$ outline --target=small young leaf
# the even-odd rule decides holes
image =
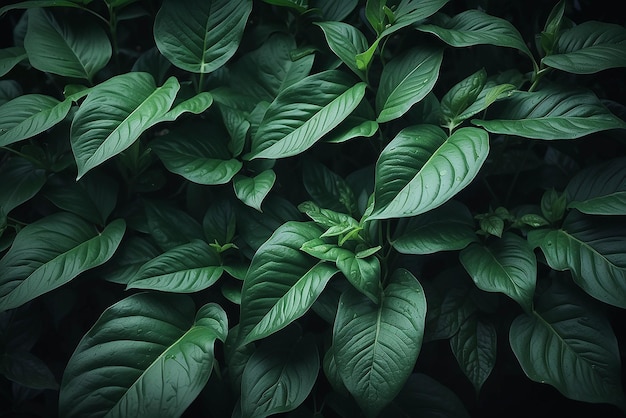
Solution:
[[[251,178],[240,175],[236,175],[233,180],[233,184],[236,196],[247,205],[256,209],[262,213],[261,204],[273,186],[276,179],[276,175],[272,169],[266,170]]]

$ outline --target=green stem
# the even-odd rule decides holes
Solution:
[[[199,78],[197,88],[196,90],[197,94],[201,93],[203,91],[203,87],[205,74],[204,72],[201,72]]]

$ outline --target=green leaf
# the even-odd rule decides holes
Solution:
[[[304,159],[302,178],[305,188],[308,193],[319,207],[332,210],[338,212],[343,212],[351,215],[357,213],[356,198],[352,190],[346,181],[323,164],[310,159]]]
[[[242,163],[233,157],[228,147],[228,136],[226,132],[214,124],[203,119],[194,119],[172,128],[168,133],[152,141],[150,145],[168,170],[181,176],[190,181],[200,184],[212,185],[228,183],[242,167]]]
[[[567,193],[561,193],[557,192],[553,189],[549,189],[544,192],[541,199],[541,214],[550,222],[557,222],[562,220],[567,206]]]
[[[366,84],[361,82],[354,85],[349,77],[335,70],[330,70],[310,76],[294,84],[282,91],[270,105],[261,124],[253,138],[251,153],[247,155],[247,159],[264,158],[283,158],[299,154],[309,148],[346,118],[358,105],[364,97]]]
[[[590,218],[572,210],[566,218],[561,228],[553,230],[543,229],[530,231],[528,235],[528,241],[534,248],[540,247],[550,267],[556,270],[571,270],[575,282],[590,295],[606,303],[626,309],[626,226],[623,221],[617,221],[612,218]]]
[[[76,113],[72,123],[70,134],[71,143],[78,168],[78,178],[82,177],[85,173],[125,150],[133,144],[143,132],[158,122],[165,115],[172,105],[180,86],[175,77],[170,77],[162,87],[157,88],[151,75],[147,73],[137,73],[131,72],[114,77],[96,86],[88,95]]]
[[[279,6],[291,8],[299,12],[299,13],[303,13],[307,11],[308,7],[308,0],[262,0],[266,3]]]
[[[21,229],[9,250],[0,261],[0,310],[12,309],[21,305],[70,281],[80,274],[109,260],[119,245],[125,231],[125,222],[121,219],[111,222],[102,232],[98,232],[95,228],[78,217],[68,213],[57,213],[43,218]]]
[[[375,305],[366,297],[357,291],[350,289],[341,296],[333,331],[333,344],[337,369],[347,388],[354,397],[367,417],[375,417],[399,393],[412,371],[421,348],[426,312],[426,300],[420,284],[408,270],[396,270],[392,275],[379,305]]]
[[[0,357],[0,373],[6,378],[28,388],[35,389],[49,389],[58,390],[58,384],[53,373],[44,362],[38,357],[27,351],[14,350],[3,353]]]
[[[158,245],[164,250],[169,250],[179,245],[185,244],[197,239],[203,239],[203,234],[202,225],[188,213],[162,200],[144,200],[145,220],[150,234]]]
[[[189,293],[201,291],[211,286],[221,277],[223,270],[220,257],[215,250],[203,241],[195,240],[190,243],[181,245],[173,248],[142,265],[129,281],[126,289],[145,289],[179,293]]]
[[[154,23],[154,34],[156,45],[162,54],[176,66],[184,70],[196,73],[211,73],[226,63],[235,53],[238,47],[249,15],[252,9],[252,0],[183,0],[165,0],[157,13]]]
[[[300,251],[301,246],[306,242],[319,236],[322,231],[313,223],[287,222],[278,228],[265,243],[259,247],[254,256],[243,284],[240,318],[240,345],[269,335],[285,327],[308,311],[336,270]]]
[[[264,418],[271,415],[291,411],[298,407],[307,397],[311,391],[316,381],[320,365],[319,355],[314,339],[310,336],[301,337],[300,332],[297,328],[276,335],[269,339],[254,352],[247,363],[243,372],[241,387],[241,418]]]
[[[393,11],[393,20],[388,16],[389,22],[380,34],[379,39],[390,35],[405,27],[416,24],[434,14],[447,4],[451,0],[402,0]]]
[[[49,129],[63,120],[67,115],[71,107],[71,100],[67,99],[61,102],[52,97],[40,94],[26,94],[12,99],[0,106],[0,146],[5,146],[29,138],[33,137]]]
[[[3,161],[0,171],[0,178],[2,181],[0,184],[0,229],[2,225],[2,217],[8,215],[10,211],[29,200],[36,195],[46,182],[47,178],[45,170],[37,168],[28,160],[21,158],[11,158]]]
[[[0,49],[0,78],[6,74],[18,64],[27,58],[26,50],[22,47],[10,47],[8,48]]]
[[[386,16],[384,10],[386,4],[386,0],[367,0],[365,8],[365,15],[368,21],[377,34],[382,33],[385,23]]]
[[[568,184],[565,191],[568,202],[567,207],[576,209],[584,213],[598,215],[626,215],[626,158],[616,158],[587,168],[574,176]]]
[[[207,92],[202,92],[177,104],[170,110],[166,114],[162,116],[159,122],[164,121],[174,121],[180,117],[184,113],[200,114],[209,108],[213,102],[213,98],[211,94]]]
[[[101,273],[104,279],[111,282],[126,285],[128,282],[144,264],[162,253],[160,249],[150,240],[142,237],[134,236],[130,236],[122,241],[116,253],[105,267]]]
[[[314,55],[310,55],[293,61],[290,54],[298,47],[294,37],[284,33],[278,32],[272,34],[259,48],[244,55],[230,69],[231,76],[230,85],[235,89],[240,90],[242,85],[247,86],[244,93],[254,99],[254,104],[263,101],[272,102],[280,92],[295,83],[305,78],[309,73],[313,64]],[[252,67],[255,71],[249,71]]]
[[[108,37],[99,24],[95,22],[91,16],[85,14],[80,17],[80,21],[76,20],[57,21],[51,13],[42,8],[34,8],[27,11],[28,21],[28,28],[24,41],[24,45],[30,62],[33,67],[41,71],[57,74],[62,76],[85,79],[91,82],[98,71],[106,66],[112,55],[112,49]]]
[[[453,353],[464,373],[468,378],[474,387],[476,394],[478,395],[484,383],[492,371],[496,363],[497,345],[497,338],[496,329],[493,324],[480,320],[477,316],[474,316],[460,326],[459,332],[450,339],[450,345]]]
[[[390,417],[423,418],[442,418],[446,417],[465,418],[470,418],[470,416],[461,400],[453,391],[434,379],[424,374],[416,373],[410,376],[400,392],[388,407],[383,410],[381,416]]]
[[[531,92],[517,92],[507,99],[500,102],[503,106],[498,106],[490,112],[491,120],[472,120],[473,124],[480,126],[492,133],[521,136],[527,138],[548,140],[565,139],[574,139],[600,131],[621,128],[626,128],[626,123],[608,111],[594,94],[588,91],[582,90],[561,89],[554,87],[549,87],[539,91]]]
[[[339,2],[334,0],[310,0],[310,9],[318,9],[322,16],[322,20],[327,21],[343,21],[358,5],[358,0],[344,0]]]
[[[411,49],[393,58],[383,69],[380,84],[376,96],[376,110],[378,114],[377,121],[381,123],[390,121],[403,115],[415,104],[424,99],[436,84],[443,58],[443,50],[438,48],[421,47]]]
[[[552,385],[568,398],[579,401],[597,403],[610,403],[623,406],[626,401],[621,385],[620,368],[620,356],[617,341],[608,319],[584,298],[562,285],[553,284],[537,301],[536,310],[530,315],[522,315],[515,319],[511,325],[509,338],[512,349],[524,371],[531,380]]]
[[[426,213],[408,219],[404,218],[400,220],[391,242],[392,246],[399,252],[405,254],[430,254],[442,251],[460,250],[478,239],[474,230],[474,221],[467,207],[457,201],[449,201],[441,206]]]
[[[424,213],[441,205],[458,193],[474,179],[490,151],[487,132],[474,128],[461,128],[449,137],[438,127],[430,125],[417,125],[402,130],[383,150],[376,164],[376,184],[374,193],[375,199],[374,212],[369,219],[381,219],[412,216]]]
[[[225,312],[215,304],[204,305],[196,315],[193,300],[183,295],[171,295],[155,293],[139,293],[122,300],[106,310],[79,343],[64,372],[59,399],[59,414],[65,417],[132,417],[180,416],[198,395],[208,380],[214,364],[213,346],[216,339],[224,340],[227,327]]]
[[[83,1],[69,0],[70,1],[62,0],[33,0],[31,1],[24,1],[17,3],[11,4],[0,8],[0,16],[11,10],[22,9],[38,8],[55,7],[53,6],[62,7],[69,7],[80,8],[83,6],[78,3],[86,3],[89,1],[81,2]]]
[[[502,238],[493,241],[487,245],[476,243],[470,245],[460,253],[460,260],[467,271],[480,289],[489,292],[501,292],[515,300],[528,312],[532,311],[532,306],[537,274],[537,263],[535,255],[526,240],[512,233],[506,232]]]
[[[262,172],[252,178],[241,175],[237,175],[233,180],[233,184],[236,196],[245,204],[262,212],[261,207],[263,201],[275,183],[276,175],[274,171],[270,169]]]
[[[0,106],[17,97],[22,95],[22,89],[20,85],[17,81],[13,80],[0,80]],[[2,134],[2,131],[0,131],[0,134]]]
[[[216,242],[223,245],[232,242],[236,231],[236,216],[231,199],[221,199],[213,202],[208,208],[202,220],[202,226],[207,242]]]
[[[346,23],[337,21],[329,21],[325,22],[315,22],[323,31],[327,42],[330,48],[341,60],[345,64],[357,75],[363,80],[365,77],[365,72],[357,66],[356,56],[364,52],[368,49],[368,42],[365,36],[355,27]]]
[[[558,37],[552,53],[541,60],[543,65],[576,74],[590,74],[613,68],[626,67],[626,29],[622,26],[616,24],[594,21],[587,21],[561,33]]]
[[[431,23],[417,26],[418,30],[433,34],[448,44],[454,47],[465,47],[484,44],[517,49],[532,59],[532,54],[518,30],[507,20],[487,14],[478,10],[467,10],[451,18],[440,13]]]

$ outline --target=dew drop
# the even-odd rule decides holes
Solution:
[[[440,176],[445,176],[447,174],[447,170],[442,170],[439,172]]]

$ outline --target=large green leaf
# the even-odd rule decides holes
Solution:
[[[168,133],[151,142],[151,146],[168,170],[181,176],[194,183],[211,185],[228,183],[242,167],[241,162],[233,158],[228,146],[228,135],[224,130],[212,123],[202,119],[194,119],[172,128]]]
[[[443,49],[437,48],[422,47],[410,49],[392,59],[383,69],[380,84],[376,96],[376,110],[378,114],[377,121],[381,123],[396,119],[404,114],[415,104],[424,98],[433,88],[437,82],[443,58]]]
[[[366,84],[362,82],[354,84],[349,76],[335,70],[330,70],[310,76],[294,84],[282,91],[270,105],[266,112],[262,122],[253,138],[251,152],[245,158],[249,159],[260,158],[283,158],[296,155],[308,149],[346,118],[359,104],[364,97]]]
[[[496,363],[497,345],[497,338],[496,329],[494,325],[481,319],[475,315],[461,325],[460,329],[450,340],[450,345],[453,353],[464,373],[468,378],[474,387],[477,396],[484,383],[491,373]]]
[[[422,418],[447,418],[451,417],[460,418],[470,418],[470,416],[461,400],[453,391],[434,379],[424,374],[416,373],[409,377],[404,387],[388,407],[383,410],[382,416],[389,417]]]
[[[532,381],[550,384],[559,390],[566,397],[580,401],[596,403],[610,403],[626,407],[626,400],[621,386],[620,365],[620,355],[616,337],[606,316],[579,294],[564,286],[555,284],[537,299],[536,309],[531,315],[524,314],[515,319],[511,325],[509,338],[512,349],[524,371]]]
[[[262,344],[252,355],[248,361],[243,372],[241,384],[241,418],[264,418],[270,415],[291,411],[299,406],[307,397],[311,391],[316,381],[320,365],[319,355],[315,341],[310,335],[302,337],[298,328],[294,327],[273,336]]]
[[[28,28],[24,41],[24,45],[31,65],[41,71],[57,74],[62,76],[85,79],[91,82],[96,73],[106,65],[111,58],[112,50],[108,36],[98,23],[90,15],[82,15],[79,22],[77,19],[62,21],[58,22],[51,13],[42,8],[28,9]]]
[[[272,34],[259,48],[244,55],[230,67],[230,85],[235,89],[242,91],[241,86],[245,85],[246,89],[242,93],[253,98],[255,104],[261,101],[271,102],[275,99],[279,92],[308,76],[313,64],[314,55],[309,55],[294,61],[291,56],[292,52],[298,47],[293,36],[280,32]],[[249,70],[254,67],[254,71]]]
[[[153,293],[139,293],[122,300],[106,310],[79,343],[64,371],[59,400],[59,415],[67,418],[80,417],[178,417],[183,413],[204,387],[212,371],[214,360],[214,343],[216,339],[225,341],[227,330],[227,318],[222,308],[214,304],[207,304],[196,313],[193,301],[188,296]]]
[[[391,241],[392,246],[399,252],[405,254],[432,254],[440,251],[461,250],[477,239],[473,217],[466,206],[458,202],[452,200],[433,210],[415,217],[401,219]]]
[[[626,223],[611,217],[590,217],[573,210],[566,218],[560,229],[542,229],[530,231],[528,235],[528,241],[534,247],[540,247],[550,267],[556,270],[571,270],[575,282],[590,295],[606,303],[626,309]]]
[[[165,115],[172,105],[180,86],[175,77],[170,77],[162,87],[157,88],[151,75],[147,73],[131,72],[114,77],[95,87],[88,95],[76,113],[72,123],[70,134],[72,147],[78,168],[78,179],[88,171],[130,147],[144,131],[156,123]]]
[[[23,228],[17,235],[11,248],[0,261],[0,311],[17,307],[72,280],[81,273],[106,262],[113,254],[119,245],[125,231],[125,222],[120,219],[113,221],[101,232],[77,216],[61,212],[43,218]]]
[[[568,199],[568,208],[573,208],[587,214],[604,215],[626,215],[626,158],[616,158],[587,168],[574,176],[568,184],[565,191]]]
[[[588,91],[549,87],[539,91],[531,92],[517,92],[507,99],[500,102],[502,106],[494,106],[490,114],[491,120],[472,120],[473,124],[480,126],[493,133],[519,136],[537,139],[549,140],[578,138],[599,131],[621,128],[626,128],[626,122],[611,113],[594,94]]]
[[[512,233],[505,233],[501,239],[496,239],[489,244],[475,243],[464,249],[460,254],[460,260],[467,271],[480,289],[490,292],[501,292],[515,300],[528,312],[532,311],[532,306],[537,274],[537,263],[535,255],[526,240]]]
[[[359,68],[356,62],[356,56],[364,52],[368,49],[368,43],[365,35],[352,25],[342,22],[326,21],[328,22],[320,22],[316,23],[323,31],[327,42],[330,48],[341,60],[345,64],[356,74],[362,79],[365,79],[365,72]]]
[[[21,158],[11,158],[4,161],[0,170],[0,178],[2,181],[0,184],[0,231],[2,228],[3,217],[7,215],[12,210],[36,195],[46,182],[47,178],[45,170],[37,168],[28,160]]]
[[[241,300],[240,327],[239,335],[241,344],[265,337],[285,327],[306,313],[323,290],[329,279],[337,272],[335,268],[317,260],[300,251],[300,247],[306,242],[319,236],[322,232],[319,227],[311,223],[288,222],[278,228],[266,242],[258,248],[253,258],[243,284]]]
[[[190,243],[177,246],[147,262],[130,278],[127,288],[156,290],[169,292],[182,293],[198,292],[211,286],[221,277],[223,270],[219,253],[202,240],[195,240]]]
[[[451,18],[443,14],[439,14],[431,23],[417,26],[418,30],[434,34],[448,44],[454,47],[465,47],[484,44],[497,46],[514,48],[522,52],[532,59],[532,55],[518,30],[507,20],[487,14],[478,10],[467,10]]]
[[[617,67],[626,67],[626,29],[620,25],[596,21],[586,21],[560,34],[551,54],[542,59],[542,64],[565,71],[577,74],[589,74]]]
[[[0,146],[4,146],[32,137],[45,131],[63,120],[69,112],[71,105],[71,100],[67,99],[61,102],[50,96],[39,94],[26,94],[15,98],[3,104],[0,108]]]
[[[374,211],[371,218],[378,219],[413,216],[426,212],[439,206],[447,201],[469,184],[477,174],[489,152],[489,142],[487,132],[474,128],[461,128],[449,137],[438,127],[431,125],[417,125],[402,130],[383,150],[376,164],[376,184],[374,193],[375,199]]]
[[[374,304],[366,297],[357,291],[350,289],[341,296],[333,331],[333,344],[337,369],[347,388],[368,417],[375,417],[399,393],[412,371],[421,348],[426,312],[426,300],[420,284],[408,270],[396,270],[392,275],[379,305]]]
[[[161,53],[176,66],[184,70],[197,73],[211,73],[226,63],[235,53],[238,47],[249,15],[252,9],[252,0],[165,0],[162,5],[154,21],[154,35],[156,44]]]
[[[7,48],[0,49],[0,78],[6,74],[18,64],[27,58],[27,53],[23,47],[11,47]]]
[[[261,206],[263,201],[273,186],[276,179],[276,175],[274,171],[269,169],[258,174],[254,177],[248,177],[241,175],[235,176],[233,183],[234,190],[237,197],[244,203],[262,212]]]

